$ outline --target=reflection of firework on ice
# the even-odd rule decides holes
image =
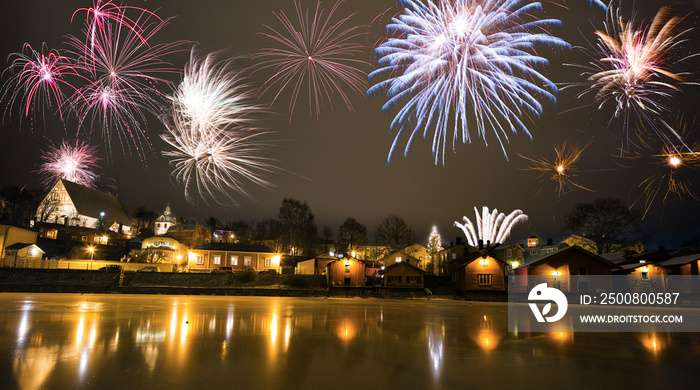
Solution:
[[[455,221],[454,226],[459,227],[464,233],[468,241],[468,244],[472,246],[478,246],[480,241],[484,244],[491,243],[489,244],[504,243],[510,234],[511,230],[515,224],[527,221],[528,217],[520,210],[515,210],[506,216],[503,212],[499,214],[496,208],[490,213],[488,207],[483,207],[481,217],[476,207],[474,209],[476,217],[476,228],[469,218],[463,216],[464,224]]]
[[[679,39],[687,30],[678,32],[678,27],[683,18],[678,16],[672,16],[670,8],[662,7],[648,27],[641,27],[622,17],[619,10],[609,9],[609,20],[605,25],[605,31],[597,31],[598,41],[596,47],[596,53],[591,55],[592,61],[587,65],[582,65],[588,75],[587,81],[578,85],[586,89],[578,96],[582,96],[591,92],[595,93],[595,100],[599,109],[610,105],[615,108],[614,117],[624,117],[623,132],[628,132],[630,118],[638,117],[643,120],[643,126],[652,126],[655,120],[662,124],[655,130],[663,140],[679,140],[680,136],[672,128],[658,117],[670,109],[661,102],[679,91],[677,84],[684,82],[682,75],[673,72],[670,65],[675,50],[683,40]],[[686,57],[673,62],[683,61]],[[625,139],[629,136],[624,134]]]
[[[144,112],[150,112],[158,116],[160,103],[165,100],[165,94],[158,89],[162,85],[168,86],[172,83],[164,78],[164,74],[179,73],[177,69],[163,59],[164,56],[183,50],[184,42],[180,41],[154,44],[147,44],[171,19],[163,20],[144,10],[139,17],[127,23],[107,23],[113,18],[105,19],[95,31],[89,19],[84,31],[87,35],[94,34],[89,43],[71,35],[68,42],[72,49],[71,54],[77,57],[79,62],[87,71],[91,82],[80,89],[80,93],[74,95],[68,102],[76,112],[81,124],[99,122],[105,142],[111,146],[115,136],[125,151],[133,145],[140,154],[149,144],[148,137],[142,125],[145,120]],[[120,20],[127,20],[123,14],[115,14]]]
[[[542,173],[537,177],[541,181],[548,179],[557,183],[556,190],[560,196],[578,189],[589,191],[591,190],[573,181],[580,171],[578,169],[577,164],[588,145],[582,147],[578,145],[571,146],[564,143],[554,147],[555,152],[555,156],[543,156],[536,158],[520,155],[519,156],[529,162],[527,169]]]
[[[277,170],[270,158],[263,156],[270,147],[261,139],[267,132],[260,130],[255,117],[263,108],[255,102],[255,96],[249,89],[241,72],[235,69],[233,60],[217,60],[218,55],[211,54],[201,58],[193,53],[184,73],[183,81],[171,97],[171,109],[167,116],[162,118],[168,132],[160,136],[175,150],[163,152],[174,168],[173,177],[185,186],[185,198],[194,205],[198,196],[204,199],[208,197],[223,205],[237,203],[235,199],[236,194],[250,197],[244,186],[249,182],[265,187],[273,186],[264,176]]]
[[[60,179],[64,179],[87,187],[94,188],[97,177],[93,170],[98,167],[97,163],[100,159],[96,157],[97,151],[97,147],[80,140],[76,140],[73,142],[65,141],[59,146],[52,145],[43,153],[41,158],[43,162],[39,171],[43,182],[46,188],[51,188]]]
[[[6,71],[12,74],[3,87],[2,94],[9,99],[8,108],[10,110],[18,99],[24,116],[29,116],[31,112],[36,113],[35,108],[43,114],[46,109],[57,110],[63,119],[62,106],[66,95],[61,89],[62,85],[75,93],[76,88],[66,80],[64,76],[77,76],[76,68],[67,57],[62,56],[57,50],[48,50],[44,44],[41,52],[36,51],[29,44],[25,44],[21,53],[14,53],[9,56],[12,60]]]
[[[289,115],[293,114],[297,100],[302,89],[308,89],[309,114],[318,118],[322,106],[327,103],[332,106],[332,97],[338,94],[350,112],[354,111],[349,96],[343,89],[348,88],[352,93],[362,94],[366,88],[366,73],[357,68],[365,66],[366,62],[353,58],[364,51],[362,45],[355,42],[358,37],[365,35],[360,26],[348,26],[351,15],[334,21],[337,9],[343,0],[339,0],[326,15],[319,1],[313,14],[309,16],[309,10],[303,10],[299,1],[295,1],[297,21],[293,21],[282,11],[274,13],[283,27],[278,30],[266,25],[267,31],[260,34],[275,41],[279,47],[264,48],[253,58],[261,61],[255,66],[256,72],[271,69],[274,73],[261,88],[261,94],[274,90],[273,104],[284,91],[291,90],[291,100],[289,106]]]
[[[632,168],[641,173],[641,177],[636,187],[632,189],[631,194],[636,190],[640,191],[640,195],[633,195],[632,206],[644,200],[644,217],[658,198],[663,206],[671,195],[677,196],[679,200],[688,197],[696,200],[700,199],[693,189],[692,183],[698,179],[698,172],[700,172],[700,143],[681,145],[661,142],[659,139],[651,137],[641,131],[636,141],[632,143],[629,153],[624,153],[620,158],[620,165],[625,167]],[[676,128],[679,135],[685,139],[691,135],[694,126],[694,121],[688,121],[681,117],[677,122]]]
[[[370,79],[386,78],[369,89],[368,94],[386,91],[388,101],[382,110],[400,107],[390,127],[398,131],[389,154],[390,158],[405,132],[410,133],[405,150],[406,155],[414,138],[432,133],[432,149],[436,164],[444,158],[446,144],[452,141],[453,149],[457,142],[465,143],[472,142],[467,123],[473,122],[477,135],[486,142],[486,131],[491,128],[504,153],[509,133],[521,132],[531,135],[522,119],[541,115],[543,108],[541,101],[555,101],[556,86],[537,70],[547,64],[547,60],[537,54],[535,49],[541,45],[559,48],[569,46],[564,41],[547,33],[545,26],[561,24],[556,20],[540,20],[531,15],[542,11],[541,4],[515,0],[439,0],[426,4],[413,0],[400,0],[405,9],[387,25],[387,32],[394,36],[375,49],[379,68],[370,74]]]

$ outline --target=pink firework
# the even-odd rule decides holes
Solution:
[[[278,47],[265,48],[253,57],[262,61],[256,65],[256,71],[260,71],[272,69],[274,73],[264,84],[261,89],[262,95],[274,89],[273,103],[279,98],[283,91],[291,89],[291,100],[289,106],[290,117],[302,88],[308,89],[309,113],[319,118],[321,107],[327,102],[332,107],[332,97],[337,93],[351,112],[353,108],[347,93],[342,89],[347,88],[358,94],[364,94],[366,87],[366,73],[357,68],[366,65],[366,61],[358,60],[354,56],[365,51],[362,45],[355,42],[356,38],[366,35],[360,26],[347,26],[352,15],[333,21],[341,1],[336,2],[327,15],[319,2],[311,15],[308,10],[303,10],[299,2],[295,1],[297,24],[281,11],[274,13],[283,28],[278,30],[266,25],[268,31],[260,34],[275,41]]]
[[[104,33],[110,21],[115,22],[126,27],[145,44],[148,45],[147,40],[142,34],[143,31],[137,20],[133,20],[125,15],[124,10],[129,9],[136,10],[141,13],[146,13],[150,16],[160,19],[157,15],[143,8],[116,4],[111,1],[93,0],[93,7],[83,8],[78,9],[72,14],[71,22],[76,14],[83,11],[86,11],[86,23],[87,27],[86,34],[88,41],[87,48],[93,49],[97,35]]]
[[[42,112],[46,109],[57,110],[63,119],[61,107],[66,96],[61,89],[62,85],[75,92],[76,88],[72,84],[65,80],[66,76],[78,76],[76,68],[67,57],[62,55],[56,50],[49,50],[43,44],[41,52],[35,51],[28,42],[23,48],[23,52],[10,54],[12,61],[6,72],[13,73],[3,87],[3,96],[9,96],[8,108],[11,108],[18,100],[24,116],[28,116],[37,106]]]
[[[93,170],[98,167],[97,163],[100,159],[96,157],[97,151],[97,147],[80,140],[76,140],[73,142],[65,141],[59,146],[51,145],[44,153],[41,158],[43,162],[39,171],[42,177],[43,184],[48,188],[56,184],[56,180],[63,179],[91,188],[95,188],[95,182],[98,177]]]
[[[165,94],[158,88],[162,86],[172,87],[172,83],[163,77],[167,74],[178,74],[182,72],[170,63],[165,61],[163,57],[179,51],[186,50],[184,41],[153,44],[145,44],[168,23],[170,19],[160,19],[148,11],[143,11],[139,17],[131,21],[137,26],[140,33],[136,33],[134,27],[129,24],[117,23],[103,23],[96,32],[90,48],[82,39],[71,36],[68,43],[72,49],[70,54],[77,57],[78,61],[87,72],[90,83],[80,88],[80,93],[74,95],[68,102],[77,114],[80,123],[100,123],[105,141],[110,146],[115,136],[125,151],[133,144],[139,154],[148,146],[148,138],[141,124],[145,119],[144,111],[158,115],[160,107],[165,100]],[[93,34],[92,26],[89,22],[83,32]]]

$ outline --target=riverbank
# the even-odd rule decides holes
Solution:
[[[329,296],[340,297],[413,298],[425,298],[424,289],[398,289],[378,287],[354,288],[338,288],[328,289],[325,276],[319,275],[280,275],[245,273],[223,274],[116,272],[85,270],[0,268],[0,292],[51,293],[107,293],[132,294],[264,296],[315,297]],[[426,287],[431,290],[433,297],[453,299],[466,299],[457,293],[449,282],[442,278],[426,277]],[[506,299],[498,295],[483,296],[483,293],[474,300],[501,301]]]

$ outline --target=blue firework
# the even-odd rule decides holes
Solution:
[[[445,148],[451,137],[453,151],[457,142],[470,143],[473,130],[486,143],[487,130],[491,128],[504,154],[509,134],[521,132],[532,137],[524,121],[540,116],[543,111],[543,101],[555,102],[557,89],[540,71],[549,62],[534,51],[539,47],[569,48],[564,40],[549,34],[548,26],[561,24],[558,20],[537,18],[532,15],[542,11],[542,5],[528,0],[439,0],[423,2],[416,0],[400,0],[403,12],[394,17],[386,27],[390,38],[375,49],[379,67],[369,75],[371,81],[379,80],[368,90],[369,95],[385,90],[388,100],[382,109],[386,111],[399,108],[390,128],[397,132],[389,154],[389,161],[404,133],[410,133],[405,149],[406,156],[414,138],[422,133],[424,139],[432,134],[432,149],[436,165],[441,161],[444,166]]]

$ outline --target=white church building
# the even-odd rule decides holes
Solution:
[[[57,182],[38,207],[36,215],[38,222],[43,222],[91,228],[97,228],[101,217],[104,222],[104,228],[118,233],[120,226],[124,234],[130,233],[131,222],[126,215],[120,202],[116,197],[66,180],[62,179]]]

